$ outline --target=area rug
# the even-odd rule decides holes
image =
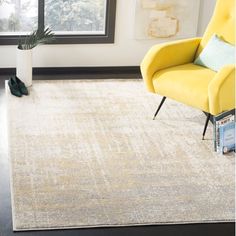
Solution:
[[[16,98],[7,91],[8,109],[8,119],[9,153],[11,168],[11,187],[14,231],[112,226],[121,226],[218,222],[227,222],[234,221],[234,155],[218,155],[213,150],[212,125],[207,129],[206,140],[200,140],[206,116],[200,111],[167,99],[155,121],[151,119],[161,99],[158,95],[148,94],[141,80],[119,80],[34,81],[28,97]]]

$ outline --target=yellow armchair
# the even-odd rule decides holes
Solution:
[[[156,45],[151,48],[146,55],[142,62],[141,67],[141,72],[147,88],[151,92],[155,92],[153,81],[153,77],[156,72],[167,68],[188,63],[193,61],[199,45],[201,40],[200,38],[194,38],[192,39],[187,39],[170,42]]]
[[[224,67],[216,74],[216,75],[210,83],[208,87],[209,101],[209,110],[210,114],[215,115],[221,113],[222,111],[229,110],[233,109],[235,106],[235,65],[229,65]]]
[[[216,34],[228,42],[235,45],[235,0],[217,0],[215,10],[212,18],[203,37],[204,38],[196,38],[180,40],[156,45],[151,48],[145,56],[141,64],[141,73],[148,91],[162,95],[163,98],[154,116],[154,120],[166,98],[170,98],[201,110],[208,113],[203,133],[203,139],[204,137],[210,117],[227,110],[235,108],[235,65],[228,65],[224,67],[218,72],[216,72],[204,67],[196,65],[193,62],[203,49],[213,34]]]

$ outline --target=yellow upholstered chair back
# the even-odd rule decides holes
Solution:
[[[199,55],[202,50],[205,46],[213,34],[216,34],[227,42],[228,42],[235,45],[235,10],[236,12],[235,6],[235,2],[236,0],[217,0],[215,9],[213,15],[209,24],[203,36],[202,40],[198,49],[197,55]]]

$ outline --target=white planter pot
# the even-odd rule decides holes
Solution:
[[[22,50],[17,48],[16,55],[16,74],[19,79],[23,82],[25,83],[26,87],[28,87],[32,85],[32,49],[28,50]]]

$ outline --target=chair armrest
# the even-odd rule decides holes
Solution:
[[[195,55],[201,40],[201,38],[193,38],[191,39],[187,39],[175,41],[170,42],[156,45],[151,48],[145,56],[141,64],[141,72],[147,88],[151,92],[155,92],[153,87],[152,78],[154,73],[162,69],[187,63],[193,62]]]
[[[235,108],[235,67],[232,63],[232,65],[228,65],[223,67],[216,75],[210,83],[208,87],[209,101],[209,110],[212,115],[216,115],[224,111],[230,110],[234,108]]]

